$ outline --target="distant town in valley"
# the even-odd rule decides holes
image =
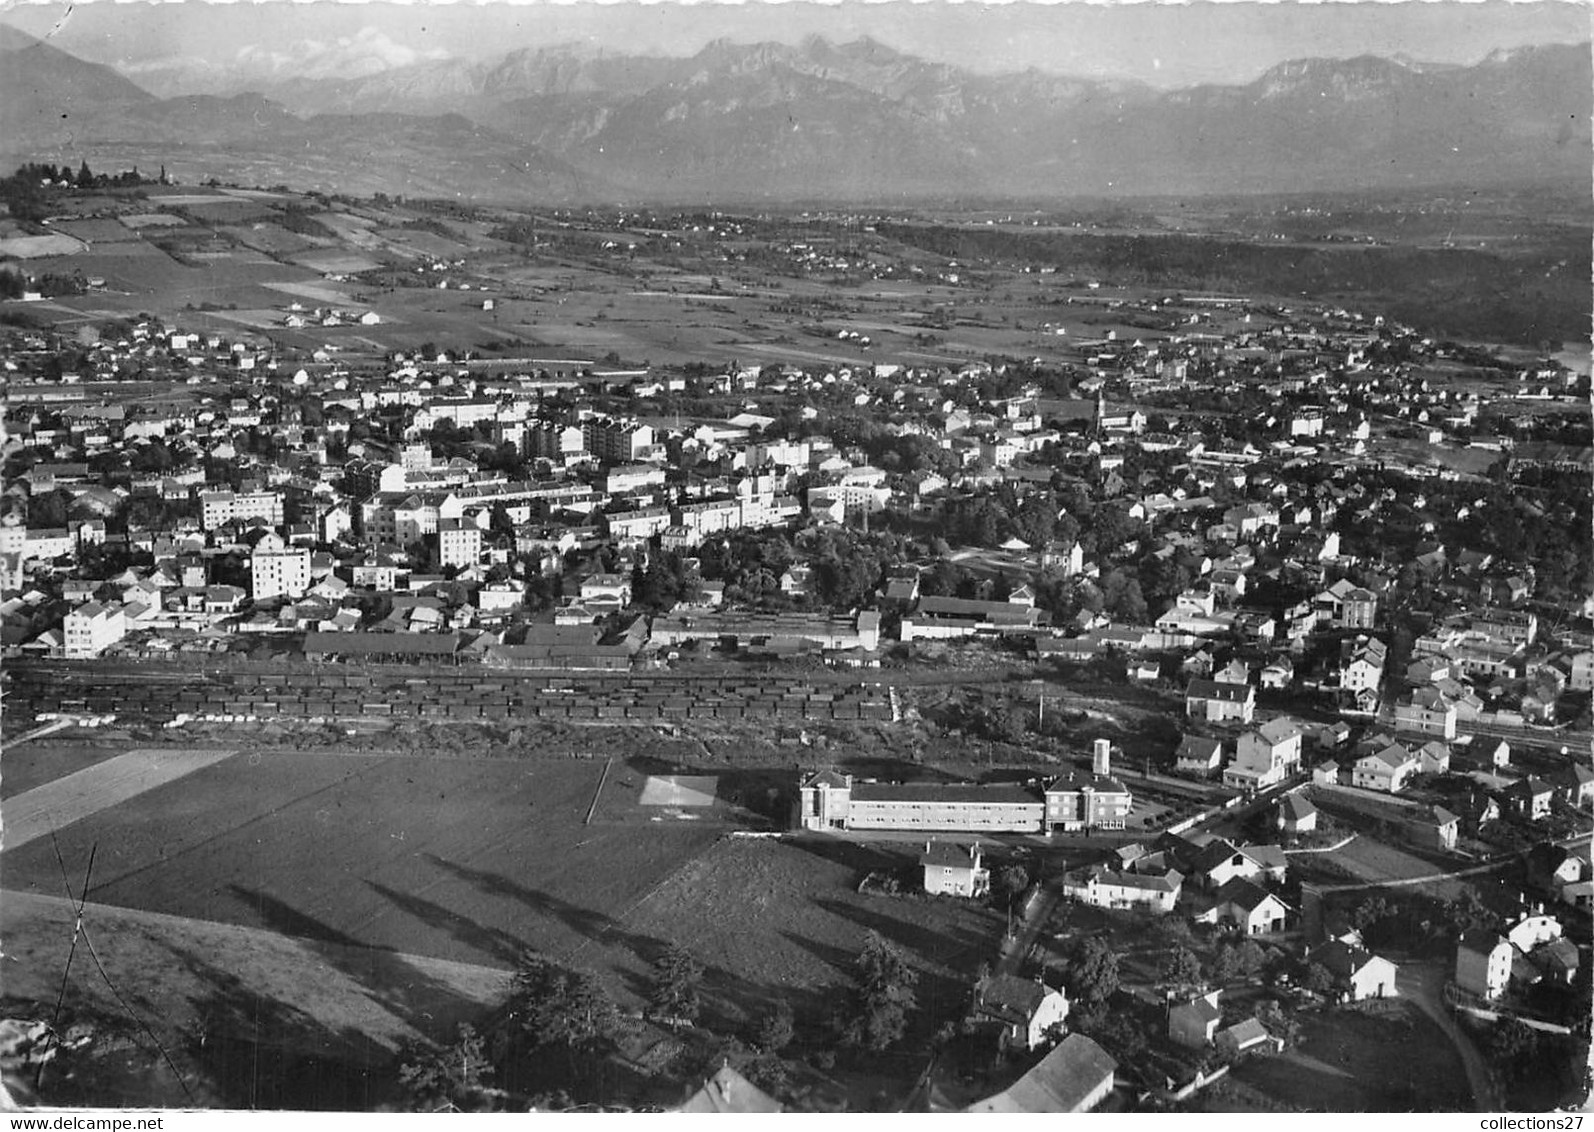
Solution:
[[[1290,61],[1248,86],[1113,91],[1133,144],[1114,145],[1094,85],[1072,110],[1081,158],[1066,170],[1019,135],[1027,99],[1063,99],[1060,77],[969,75],[874,43],[712,44],[687,61],[547,52],[497,65],[423,61],[369,75],[158,99],[118,72],[0,27],[0,95],[25,129],[0,182],[0,358],[5,382],[0,557],[3,722],[0,1095],[10,1106],[473,1112],[1552,1112],[1588,1101],[1594,899],[1594,435],[1590,419],[1588,125],[1552,125],[1542,108],[1589,99],[1588,44],[1499,51],[1473,67],[1373,59]],[[1493,91],[1483,113],[1530,123],[1500,148],[1449,156],[1439,115],[1455,90]],[[1391,97],[1411,113],[1373,140],[1408,164],[1357,183],[1343,156],[1366,100]],[[1308,118],[1330,142],[1246,189],[1248,147]],[[1203,155],[1152,144],[1224,106],[1245,123]],[[866,176],[827,157],[850,113],[872,156]],[[101,98],[72,143],[46,110]],[[651,195],[636,138],[664,130]],[[955,134],[968,142],[938,171],[923,156]],[[794,122],[760,155],[769,111]],[[1008,154],[1008,192],[985,159]]]

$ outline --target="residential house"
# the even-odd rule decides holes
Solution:
[[[1161,871],[1113,870],[1097,865],[1071,871],[1064,875],[1062,890],[1064,897],[1097,907],[1116,908],[1143,908],[1162,913],[1173,912],[1181,891],[1183,879],[1180,873],[1170,868]]]
[[[1263,689],[1281,690],[1290,686],[1294,678],[1294,665],[1288,658],[1280,658],[1271,662],[1262,669],[1259,676],[1260,685]]]
[[[1191,681],[1186,693],[1186,712],[1188,717],[1212,723],[1236,722],[1250,725],[1255,712],[1255,689],[1248,685],[1226,684],[1211,680],[1196,679]]]
[[[1536,776],[1531,776],[1515,781],[1500,794],[1505,804],[1517,817],[1532,821],[1537,821],[1550,815],[1556,790],[1550,783]]]
[[[1594,805],[1594,770],[1581,761],[1573,761],[1551,773],[1550,780],[1560,792],[1563,799],[1570,807],[1581,809],[1587,809]]]
[[[1170,1008],[1168,1016],[1168,1035],[1173,1042],[1186,1048],[1199,1050],[1204,1049],[1212,1043],[1222,1016],[1219,1004],[1220,991],[1215,990],[1186,1002],[1180,1003]]]
[[[598,573],[583,579],[580,586],[580,598],[583,603],[601,602],[616,603],[622,607],[629,605],[632,597],[630,577],[624,574],[614,573]]]
[[[1258,1018],[1250,1017],[1218,1032],[1213,1039],[1213,1045],[1231,1061],[1250,1052],[1277,1052],[1282,1049],[1282,1041],[1272,1036]]]
[[[971,1015],[974,1022],[997,1023],[1001,1028],[1001,1047],[1023,1050],[1039,1050],[1065,1024],[1070,1010],[1070,1003],[1064,990],[1048,988],[1043,981],[1010,975],[987,975],[976,984]]]
[[[1448,773],[1451,763],[1451,750],[1448,744],[1438,740],[1431,740],[1417,749],[1415,753],[1419,763],[1418,772],[1424,774],[1441,774]]]
[[[925,851],[920,858],[925,892],[934,895],[951,895],[965,897],[978,897],[986,894],[990,887],[990,872],[983,866],[981,848],[977,843],[969,846],[931,840],[926,843]]]
[[[100,656],[105,650],[123,638],[128,633],[124,607],[116,602],[88,602],[69,612],[65,617],[62,630],[64,655],[70,659],[86,659]]]
[[[1460,990],[1487,1000],[1494,1000],[1503,996],[1509,985],[1515,950],[1510,941],[1492,930],[1474,929],[1463,934],[1458,943],[1453,980]]]
[[[1301,756],[1302,730],[1294,721],[1281,717],[1267,722],[1258,728],[1242,732],[1238,740],[1235,758],[1223,772],[1223,783],[1232,788],[1246,790],[1264,789],[1282,782],[1299,768]]]
[[[1330,939],[1307,953],[1308,962],[1323,965],[1333,978],[1336,990],[1347,1001],[1361,1001],[1366,999],[1395,997],[1398,993],[1396,983],[1397,965],[1343,939]]]
[[[1297,793],[1290,793],[1281,798],[1277,810],[1276,822],[1278,830],[1289,835],[1299,835],[1317,830],[1319,811],[1307,798]]]
[[[1530,850],[1527,857],[1527,883],[1532,890],[1551,898],[1560,899],[1566,887],[1588,880],[1591,868],[1586,852],[1569,849],[1551,842],[1541,842]]]
[[[1365,629],[1370,630],[1375,627],[1378,603],[1377,595],[1371,591],[1363,588],[1353,588],[1345,594],[1341,602],[1338,624],[1341,628],[1353,630]]]
[[[311,551],[304,547],[288,547],[279,536],[269,533],[257,542],[250,556],[251,595],[255,602],[264,602],[278,597],[301,598],[311,586]]]
[[[480,560],[484,533],[475,522],[467,518],[439,518],[437,528],[439,566],[445,568],[452,566],[464,568],[476,565]]]
[[[1394,794],[1404,789],[1410,777],[1417,773],[1420,764],[1416,756],[1399,743],[1391,743],[1358,759],[1352,769],[1352,786]]]
[[[1456,704],[1437,688],[1426,688],[1413,691],[1411,695],[1397,704],[1395,710],[1397,726],[1405,730],[1437,735],[1446,740],[1455,740],[1457,733],[1458,712]]]
[[[1082,1034],[1069,1034],[1060,1044],[1009,1088],[970,1106],[963,1111],[974,1113],[1036,1113],[1053,1114],[1087,1112],[1099,1105],[1113,1090],[1117,1064],[1098,1044]]]
[[[1180,773],[1206,778],[1216,775],[1221,767],[1223,743],[1215,738],[1186,734],[1181,737],[1176,753],[1175,769]]]
[[[1454,850],[1458,840],[1460,820],[1458,815],[1439,805],[1424,805],[1402,815],[1401,824],[1404,836],[1413,843],[1424,847],[1445,850]]]
[[[1387,645],[1376,638],[1359,637],[1344,644],[1339,672],[1339,687],[1344,691],[1357,696],[1357,705],[1367,711],[1377,704],[1379,690],[1382,686],[1387,660]]]
[[[1290,909],[1279,897],[1243,876],[1236,876],[1217,890],[1213,907],[1207,918],[1214,922],[1231,924],[1239,934],[1249,936],[1275,933],[1285,929]]]
[[[1336,760],[1328,759],[1314,765],[1311,772],[1313,785],[1338,785],[1341,777],[1341,768]]]
[[[1525,954],[1546,943],[1563,937],[1563,926],[1556,916],[1546,913],[1541,906],[1535,905],[1524,910],[1506,930],[1505,936],[1517,950]]]

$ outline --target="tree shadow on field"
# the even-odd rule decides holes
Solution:
[[[916,860],[924,847],[917,841],[893,842],[893,849],[864,844],[837,837],[817,835],[785,839],[782,843],[825,861],[862,872],[899,869],[910,860]]]
[[[832,967],[844,978],[851,978],[855,972],[859,953],[864,945],[864,933],[859,934],[856,948],[850,951],[844,948],[820,942],[789,931],[781,931],[781,935],[790,942],[802,948]]]
[[[394,1051],[355,1028],[331,1029],[303,1011],[247,987],[237,975],[218,968],[190,952],[178,951],[179,958],[210,990],[189,1001],[196,1020],[182,1034],[182,1052],[225,1107],[241,1109],[367,1111],[396,1101]]]
[[[469,883],[488,895],[514,900],[530,911],[556,920],[572,931],[594,942],[612,941],[620,944],[650,964],[668,946],[663,940],[623,929],[618,921],[605,913],[581,907],[559,897],[527,887],[499,874],[476,869],[427,853],[423,857],[436,867]],[[524,944],[517,944],[517,954]]]
[[[259,913],[269,930],[304,941],[313,953],[364,990],[372,1000],[428,1038],[436,1040],[450,1039],[457,1024],[478,1017],[485,1009],[481,1003],[432,976],[393,950],[369,946],[266,894],[232,884],[231,891]]]
[[[523,949],[523,944],[516,938],[500,929],[489,927],[431,901],[367,880],[367,886],[403,911],[432,928],[442,931],[481,957],[512,966]]]
[[[955,964],[959,956],[987,951],[993,955],[1000,936],[994,929],[990,935],[944,923],[928,926],[840,900],[820,898],[812,902],[819,908],[858,925],[865,930],[877,932],[889,942],[925,961],[941,964]],[[882,907],[889,908],[894,898],[881,898]],[[966,910],[948,908],[947,912],[955,914]]]

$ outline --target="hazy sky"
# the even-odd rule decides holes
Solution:
[[[1223,3],[950,3],[945,0],[742,3],[696,2],[488,2],[342,3],[334,1],[243,3],[10,0],[0,19],[85,58],[126,67],[179,56],[242,69],[272,61],[317,60],[323,66],[367,70],[428,57],[471,56],[577,41],[625,53],[690,54],[712,39],[792,41],[817,32],[839,42],[867,35],[915,55],[992,71],[1038,69],[1085,76],[1132,77],[1161,86],[1247,81],[1281,60],[1300,57],[1398,53],[1438,62],[1474,62],[1494,48],[1589,39],[1591,8],[1581,2],[1429,2]]]

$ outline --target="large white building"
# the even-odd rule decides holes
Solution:
[[[455,566],[468,567],[476,565],[480,559],[482,546],[482,531],[474,522],[463,518],[440,518],[438,522],[439,565],[443,567]]]
[[[251,555],[251,596],[257,603],[279,597],[300,598],[311,587],[311,557],[309,549],[304,547],[288,548],[278,537],[269,535],[258,542]]]
[[[853,776],[827,771],[806,776],[800,784],[797,823],[802,829],[893,830],[1053,833],[1124,829],[1133,801],[1128,788],[1110,775],[1110,750],[1105,740],[1097,740],[1092,773],[1075,770],[1044,782],[1021,784],[895,784],[854,781]]]
[[[267,492],[236,493],[227,491],[201,493],[202,527],[208,531],[235,519],[262,519],[274,527],[280,527],[284,521],[283,500],[280,493]]]
[[[77,659],[97,657],[107,648],[124,637],[127,630],[122,606],[117,603],[89,602],[67,613],[63,627],[65,657]]]

